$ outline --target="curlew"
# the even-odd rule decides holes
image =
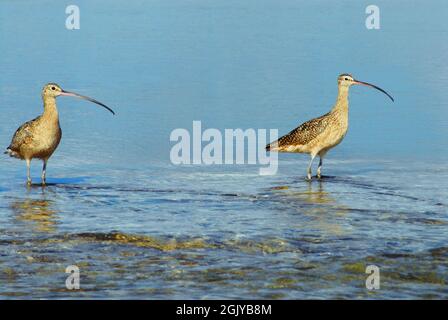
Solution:
[[[324,157],[328,151],[338,145],[345,137],[348,127],[348,111],[349,105],[348,100],[349,88],[353,85],[362,85],[374,88],[384,93],[394,102],[394,98],[384,90],[372,84],[356,80],[349,74],[343,74],[338,77],[338,94],[336,102],[331,111],[320,117],[308,121],[302,124],[284,136],[266,146],[266,150],[271,151],[283,152],[304,153],[310,154],[311,158],[307,170],[307,179],[311,180],[312,169],[311,169],[314,158],[318,155],[320,159],[317,171],[317,177],[321,179],[321,170]]]
[[[58,146],[62,136],[62,133],[59,122],[59,117],[56,102],[56,97],[61,96],[69,96],[81,98],[97,104],[105,108],[115,115],[114,111],[102,103],[92,98],[64,90],[58,85],[53,83],[49,83],[42,89],[42,97],[44,105],[44,111],[41,115],[34,119],[25,123],[18,128],[13,137],[11,143],[5,152],[12,157],[26,161],[27,169],[27,184],[31,185],[30,165],[32,159],[37,158],[43,160],[42,179],[42,184],[45,185],[46,181],[46,168],[48,160],[52,155]]]

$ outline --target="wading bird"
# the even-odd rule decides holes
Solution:
[[[97,104],[105,108],[115,115],[114,111],[102,103],[89,97],[66,91],[56,84],[50,82],[42,89],[42,97],[44,105],[44,110],[43,114],[33,120],[27,122],[18,128],[13,137],[10,145],[4,153],[11,156],[26,161],[27,169],[27,184],[31,185],[30,166],[31,160],[35,158],[43,160],[42,179],[42,184],[45,185],[46,181],[46,170],[47,162],[58,146],[62,136],[59,120],[58,112],[56,104],[56,97],[61,96],[69,96],[81,98]]]
[[[318,155],[320,159],[317,171],[317,177],[321,179],[321,171],[323,159],[328,151],[339,144],[345,136],[348,128],[348,106],[349,108],[348,98],[349,88],[353,85],[362,85],[374,88],[384,93],[394,102],[394,98],[381,88],[369,83],[356,80],[349,74],[343,74],[338,77],[338,94],[336,102],[332,110],[323,116],[307,121],[284,136],[266,146],[266,150],[271,151],[283,152],[304,153],[310,154],[311,158],[307,171],[307,178],[311,181],[311,168],[314,158]]]

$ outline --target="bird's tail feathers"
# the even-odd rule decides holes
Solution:
[[[276,151],[278,148],[278,141],[275,141],[271,143],[266,145],[266,151]]]
[[[18,157],[18,154],[14,151],[8,147],[4,153],[5,154],[7,154],[12,157]]]

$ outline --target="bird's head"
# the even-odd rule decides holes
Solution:
[[[371,87],[382,92],[388,96],[392,101],[394,101],[393,97],[384,90],[377,86],[372,84],[354,79],[351,74],[341,74],[338,78],[338,86],[347,89],[353,85],[361,85]]]
[[[62,88],[58,85],[54,83],[49,83],[45,85],[42,91],[42,96],[47,97],[56,97],[62,94],[60,93],[63,92]]]
[[[55,98],[59,96],[68,96],[80,98],[94,103],[99,105],[103,107],[115,115],[115,112],[110,108],[104,104],[92,98],[78,94],[76,93],[63,90],[60,86],[54,83],[47,83],[49,84],[45,85],[42,91],[42,95],[44,99],[47,97]]]
[[[353,85],[355,80],[354,79],[351,74],[340,74],[338,78],[338,86],[351,87],[349,86]]]

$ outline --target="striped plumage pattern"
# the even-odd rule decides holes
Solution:
[[[330,112],[322,116],[308,121],[302,124],[301,125],[282,137],[266,146],[266,151],[285,151],[292,150],[289,152],[294,152],[295,147],[303,146],[309,143],[320,135],[325,129],[331,121],[329,120]]]
[[[16,158],[23,159],[21,152],[21,147],[25,144],[30,144],[33,139],[33,131],[34,126],[39,122],[40,116],[36,118],[27,122],[26,122],[17,129],[8,148],[6,150],[4,153]]]

